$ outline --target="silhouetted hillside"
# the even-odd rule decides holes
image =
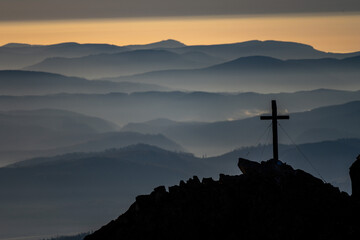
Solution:
[[[239,166],[244,175],[232,176],[220,175],[219,182],[205,177],[201,182],[196,176],[171,188],[167,191],[165,187],[158,187],[149,195],[138,196],[135,201],[125,213],[85,238],[85,240],[146,239],[238,239],[300,239],[357,239],[360,235],[358,226],[360,222],[357,217],[360,212],[360,205],[346,194],[301,170],[295,170],[290,166],[274,160],[270,160],[261,164],[243,159],[239,159]]]
[[[42,72],[11,70],[0,71],[0,94],[5,95],[41,95],[59,93],[102,93],[119,92],[128,93],[142,91],[163,91],[170,89],[153,84],[148,84],[131,82],[114,82],[102,80],[94,81],[90,81],[86,79],[74,77],[69,77],[57,74]]]

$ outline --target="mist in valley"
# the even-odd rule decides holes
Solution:
[[[270,113],[270,100],[277,100],[279,114],[290,114],[290,120],[281,122],[279,135],[281,160],[321,178],[347,192],[351,192],[348,168],[358,154],[360,134],[360,90],[358,80],[360,76],[360,52],[344,54],[321,52],[306,44],[274,41],[253,41],[234,44],[187,46],[172,39],[152,44],[120,46],[104,44],[86,44],[68,43],[38,46],[11,44],[0,47],[0,188],[2,193],[0,225],[5,227],[0,234],[1,239],[43,235],[64,235],[95,230],[116,217],[127,209],[138,195],[150,193],[158,185],[172,186],[193,176],[218,178],[219,173],[239,175],[236,163],[239,156],[261,162],[271,158],[271,143],[269,123],[259,120],[260,115]]]

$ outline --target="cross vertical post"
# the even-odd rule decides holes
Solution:
[[[277,107],[276,100],[272,100],[272,115],[270,116],[260,116],[260,119],[263,120],[272,120],[272,124],[273,142],[273,159],[275,160],[279,160],[278,147],[278,137],[277,120],[284,119],[289,119],[289,116],[287,115],[278,115],[277,112]]]

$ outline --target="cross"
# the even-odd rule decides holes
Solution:
[[[272,115],[270,116],[260,116],[260,119],[263,120],[272,120],[272,124],[273,140],[273,159],[275,160],[279,160],[278,153],[278,137],[277,124],[277,120],[285,119],[289,119],[289,115],[277,115],[277,109],[276,100],[272,100]]]

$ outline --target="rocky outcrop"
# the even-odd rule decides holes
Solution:
[[[266,162],[257,163],[244,159],[239,159],[239,167],[244,174],[237,176],[220,175],[218,182],[210,178],[199,179],[194,177],[185,182],[181,181],[179,185],[169,187],[168,192],[164,186],[156,188],[150,195],[139,195],[126,213],[85,238],[85,240],[170,239],[280,239],[288,240],[296,239],[359,239],[359,205],[349,195],[301,170],[295,170],[290,166],[278,161],[270,160]]]

